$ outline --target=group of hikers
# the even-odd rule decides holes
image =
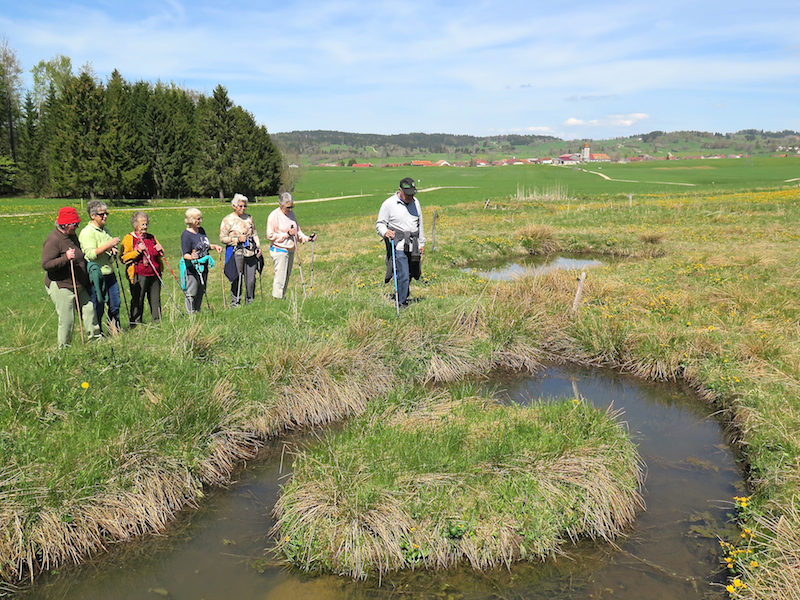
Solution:
[[[75,207],[65,206],[59,210],[55,227],[44,242],[42,256],[46,290],[58,314],[58,346],[62,347],[71,345],[76,311],[82,338],[84,330],[90,340],[107,335],[101,327],[105,314],[109,334],[121,332],[121,297],[127,301],[124,288],[120,288],[123,269],[130,289],[129,325],[133,328],[142,323],[145,300],[149,303],[153,324],[161,319],[161,289],[166,288],[162,277],[165,267],[180,284],[185,296],[185,311],[189,314],[200,312],[206,292],[209,270],[215,264],[211,249],[221,258],[224,250],[224,272],[230,283],[230,304],[234,307],[255,301],[256,275],[263,265],[261,242],[251,215],[246,212],[249,198],[237,192],[231,202],[233,212],[222,219],[219,236],[221,245],[212,244],[202,226],[202,212],[194,207],[185,211],[186,228],[181,235],[180,279],[172,270],[156,237],[148,232],[149,218],[144,211],[135,211],[131,218],[132,231],[122,238],[112,236],[106,227],[109,211],[106,203],[94,199],[87,204],[89,223],[76,235],[81,219]],[[407,307],[410,278],[420,278],[420,261],[425,241],[421,212],[413,179],[405,178],[400,183],[399,191],[383,202],[375,228],[386,244],[387,283],[394,277],[396,310]],[[292,268],[297,244],[316,241],[316,234],[307,235],[302,232],[293,211],[294,202],[291,193],[285,192],[279,195],[279,206],[268,215],[266,233],[275,273],[271,295],[278,300],[284,297]]]

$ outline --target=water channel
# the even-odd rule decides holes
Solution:
[[[232,488],[210,494],[198,510],[188,511],[164,536],[149,536],[144,541],[122,545],[80,567],[42,576],[31,589],[17,596],[26,600],[154,600],[160,598],[203,600],[231,599],[246,600],[321,600],[395,598],[439,598],[445,600],[497,598],[579,600],[594,598],[673,600],[723,597],[718,534],[736,535],[728,521],[733,496],[744,493],[741,472],[719,425],[700,402],[678,386],[647,383],[627,378],[610,371],[569,366],[552,366],[533,376],[506,378],[488,383],[501,400],[525,403],[538,398],[572,398],[578,395],[598,406],[624,410],[623,417],[648,468],[644,492],[647,507],[618,546],[588,541],[565,547],[566,555],[540,563],[524,564],[479,574],[465,567],[441,572],[396,573],[381,581],[354,582],[333,576],[308,577],[276,565],[263,552],[270,545],[271,511],[290,462],[279,442],[265,452],[264,458],[246,469]],[[288,443],[313,443],[313,438]]]

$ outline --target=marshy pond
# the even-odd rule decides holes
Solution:
[[[503,378],[488,383],[502,401],[525,403],[538,398],[583,398],[597,406],[625,410],[620,419],[627,424],[647,468],[644,496],[647,507],[619,545],[587,541],[565,547],[566,555],[540,563],[524,563],[479,574],[466,567],[436,572],[419,571],[390,574],[378,585],[377,581],[356,582],[333,576],[309,577],[273,563],[264,550],[270,546],[271,513],[292,458],[285,453],[295,444],[314,444],[313,436],[279,443],[266,450],[264,458],[243,471],[236,486],[210,494],[198,510],[189,511],[162,536],[150,536],[137,543],[123,545],[81,567],[41,576],[30,590],[19,594],[19,598],[73,600],[217,599],[318,600],[392,598],[441,598],[447,600],[489,598],[547,598],[571,600],[595,598],[656,599],[694,599],[724,596],[719,535],[729,538],[737,534],[728,520],[733,496],[743,494],[742,474],[720,425],[699,401],[680,386],[648,383],[623,377],[611,371],[570,366],[551,366],[535,376]]]
[[[610,259],[601,260],[583,255],[558,254],[560,255],[532,256],[522,256],[510,259],[506,258],[470,263],[469,267],[461,268],[462,272],[473,274],[485,279],[499,281],[504,281],[545,274],[550,271],[557,270],[572,270],[577,271],[602,266],[608,263]]]

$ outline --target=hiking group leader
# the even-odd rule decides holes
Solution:
[[[399,307],[404,308],[408,306],[409,283],[412,277],[418,280],[421,274],[421,257],[424,252],[425,239],[421,207],[415,196],[417,192],[414,180],[408,177],[401,180],[398,191],[384,201],[380,209],[376,225],[377,233],[385,240],[387,253],[386,257],[387,267],[385,282],[390,281],[393,275],[392,252],[392,240],[394,240],[394,257],[396,266],[397,302]]]

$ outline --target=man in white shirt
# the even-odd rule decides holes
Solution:
[[[410,278],[419,279],[421,274],[421,257],[424,252],[425,240],[421,207],[415,196],[417,192],[414,180],[408,177],[401,180],[398,192],[384,201],[380,209],[376,225],[377,232],[385,241],[387,248],[387,269],[385,282],[390,281],[393,275],[392,252],[392,240],[394,240],[394,261],[396,265],[397,302],[400,307],[407,307],[408,301]]]

